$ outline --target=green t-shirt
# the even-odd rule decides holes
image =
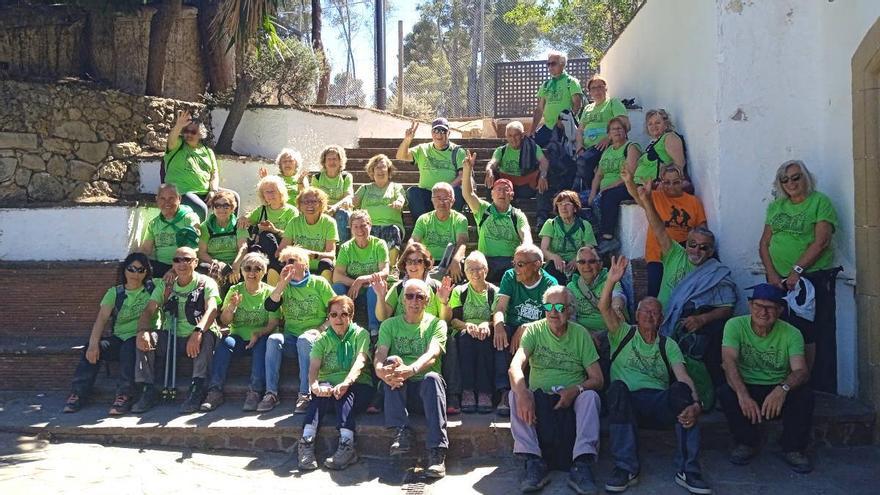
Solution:
[[[604,189],[612,184],[621,180],[621,172],[625,166],[626,162],[626,156],[630,145],[635,146],[637,151],[639,149],[638,145],[628,141],[621,146],[615,149],[612,144],[606,148],[601,156],[598,166],[602,173],[602,178],[600,182],[600,190]]]
[[[445,352],[447,337],[447,326],[446,322],[426,312],[421,321],[416,324],[409,323],[404,319],[404,315],[395,316],[382,322],[379,331],[377,346],[385,346],[389,349],[388,356],[399,356],[403,361],[405,365],[410,365],[426,352],[431,342],[436,341],[440,345],[441,351]],[[430,368],[411,378],[414,380],[421,380],[427,372],[441,373],[442,355],[434,363]]]
[[[314,343],[310,352],[310,359],[321,359],[321,364],[318,374],[319,383],[330,383],[333,387],[345,380],[355,360],[360,353],[367,356],[366,364],[357,378],[356,383],[372,385],[369,363],[369,345],[370,341],[368,332],[353,322],[346,333],[341,339],[332,328],[328,328]],[[350,353],[347,359],[345,355]]]
[[[769,247],[770,256],[775,269],[781,276],[786,276],[792,271],[792,267],[815,239],[815,225],[822,221],[830,223],[835,231],[838,226],[838,218],[834,207],[828,197],[820,192],[814,191],[803,202],[796,204],[787,198],[776,199],[768,206],[765,223],[771,228],[772,234]],[[809,272],[832,268],[834,254],[830,244],[821,254],[815,263],[805,270]]]
[[[442,221],[437,218],[436,211],[431,211],[421,215],[416,221],[411,236],[427,248],[436,262],[442,258],[448,243],[456,244],[458,235],[468,236],[468,222],[466,217],[458,211],[451,210],[448,218]]]
[[[405,312],[404,303],[404,298],[401,297],[402,291],[402,287],[404,280],[400,280],[388,289],[385,299],[386,304],[392,307],[394,315],[401,315]],[[436,294],[436,289],[441,284],[434,279],[429,278],[425,281],[428,283],[430,293],[427,305],[425,309],[426,313],[439,317],[441,304],[439,298]]]
[[[191,192],[202,194],[207,193],[210,187],[210,177],[218,171],[218,165],[213,150],[203,145],[193,149],[181,139],[178,147],[173,150],[166,150],[163,159],[166,171],[165,182],[176,186],[181,195]]]
[[[661,136],[654,144],[653,148],[656,153],[656,159],[651,159],[652,154],[647,151],[640,156],[634,176],[634,182],[641,185],[658,178],[661,166],[666,165],[673,164],[674,162],[666,149],[665,143],[666,137],[673,131],[668,131]]]
[[[178,337],[187,337],[191,335],[194,329],[195,325],[187,320],[185,309],[186,301],[190,294],[196,290],[200,281],[204,281],[204,298],[206,306],[212,298],[219,309],[221,301],[220,292],[216,282],[211,278],[205,275],[195,272],[193,275],[193,279],[188,285],[181,287],[176,281],[172,288],[172,294],[177,296],[178,303],[176,332]],[[156,286],[150,300],[157,302],[162,308],[165,286],[165,282],[161,279],[157,279]],[[163,329],[167,331],[171,330],[172,322],[170,317],[162,319],[163,323]],[[212,329],[216,332],[216,319]]]
[[[566,387],[584,382],[588,376],[587,369],[600,358],[589,332],[579,324],[569,321],[566,333],[560,338],[552,333],[546,318],[525,325],[520,345],[529,354],[529,388],[534,391],[540,389],[549,393],[554,386]]]
[[[125,290],[126,296],[119,311],[116,315],[113,327],[113,334],[123,340],[127,340],[137,334],[138,328],[138,322],[140,317],[150,300],[152,294],[144,287],[134,290]],[[101,300],[100,306],[114,309],[116,304],[117,291],[117,287],[113,286],[108,289]],[[152,325],[154,328],[158,320],[158,314],[153,318]]]
[[[506,324],[515,328],[523,324],[535,321],[544,318],[543,295],[549,287],[558,285],[557,280],[545,271],[541,270],[539,279],[533,287],[529,288],[516,280],[514,269],[509,269],[503,274],[499,289],[499,295],[504,295],[509,297],[505,319]]]
[[[579,249],[586,245],[598,245],[592,227],[590,223],[577,217],[574,218],[574,222],[570,225],[566,225],[560,216],[546,220],[539,233],[539,237],[550,237],[550,250],[555,253],[561,256],[564,261],[569,262],[574,259]]]
[[[289,285],[282,291],[281,314],[284,320],[284,332],[298,337],[308,330],[317,328],[326,320],[329,306],[330,299],[335,295],[329,282],[323,277],[312,274],[304,285],[297,287]]]
[[[201,226],[200,241],[206,243],[207,247],[207,253],[214,259],[230,264],[234,261],[238,252],[239,242],[245,241],[248,236],[247,229],[237,228],[234,215],[231,219],[229,225],[225,228],[221,228],[212,223],[213,213],[208,218]],[[210,236],[213,231],[214,237]]]
[[[557,77],[549,79],[542,84],[537,93],[537,97],[546,99],[543,112],[544,124],[549,128],[553,128],[556,124],[560,112],[572,109],[572,99],[574,95],[583,94],[579,81],[575,78],[564,72]]]
[[[462,321],[469,323],[478,324],[491,321],[492,309],[493,304],[488,301],[488,288],[491,287],[494,293],[498,295],[498,289],[491,284],[487,284],[487,291],[479,292],[472,287],[469,282],[455,287],[451,293],[448,305],[451,310],[462,307]],[[468,292],[463,304],[462,302],[462,294]]]
[[[284,231],[291,220],[299,215],[297,208],[289,204],[285,204],[282,208],[277,209],[273,209],[269,206],[265,206],[266,212],[266,219],[270,222],[278,229]],[[248,218],[252,225],[258,224],[261,220],[264,206],[260,206],[254,210],[249,214]]]
[[[494,205],[480,199],[480,208],[473,214],[478,226],[478,250],[488,257],[499,256],[512,257],[515,250],[522,242],[519,235],[522,228],[529,229],[527,216],[520,210],[515,208],[511,205],[506,213],[499,213]],[[488,212],[484,221],[482,217]]]
[[[306,220],[305,215],[300,215],[292,219],[284,230],[283,238],[308,250],[319,252],[324,252],[326,249],[326,241],[331,240],[338,243],[339,238],[336,223],[332,218],[324,214],[322,214],[316,223],[311,225]],[[316,270],[319,260],[315,258],[310,258],[309,265],[311,271]]]
[[[520,149],[515,149],[506,144],[495,149],[491,158],[495,160],[498,166],[499,172],[512,176],[521,176],[520,159]],[[540,146],[535,146],[535,155],[537,159],[544,158],[544,153]]]
[[[581,112],[578,121],[584,128],[583,134],[584,148],[588,148],[596,144],[607,136],[607,126],[609,121],[614,117],[627,115],[627,110],[621,101],[616,98],[608,98],[600,104],[592,103],[587,104]]]
[[[292,206],[296,207],[297,203],[297,199],[299,194],[299,182],[297,178],[293,176],[289,176],[279,175],[282,179],[284,183],[288,193],[288,198],[287,203]]]
[[[224,307],[228,305],[232,295],[237,293],[242,295],[242,300],[234,314],[233,320],[229,326],[231,335],[237,335],[246,340],[250,340],[254,332],[259,331],[266,327],[270,319],[276,319],[280,318],[278,310],[270,312],[265,309],[264,304],[273,291],[273,287],[265,283],[261,282],[259,287],[255,294],[250,294],[246,288],[245,283],[241,282],[230,287],[223,302]]]
[[[732,318],[725,324],[723,335],[722,346],[736,349],[738,353],[738,369],[744,383],[759,385],[773,385],[781,383],[791,372],[790,356],[804,355],[804,341],[801,332],[795,327],[781,320],[777,321],[767,336],[761,338],[751,329],[751,315],[745,315]]]
[[[345,267],[345,271],[348,277],[355,278],[364,275],[376,273],[381,269],[381,265],[389,263],[389,252],[386,243],[381,239],[369,235],[367,246],[362,248],[356,245],[354,237],[340,246],[336,262],[336,268]]]
[[[194,228],[197,234],[200,230],[200,218],[187,206],[181,205],[175,217],[170,221],[165,220],[161,213],[152,219],[147,226],[144,238],[145,241],[150,240],[154,241],[154,250],[153,257],[159,262],[170,265],[177,249],[180,247],[177,242],[177,232],[182,229],[188,227]]]
[[[687,253],[684,247],[675,242],[671,242],[670,249],[662,255],[661,259],[663,266],[663,274],[658,295],[658,299],[665,311],[672,292],[681,280],[685,278],[688,274],[695,270],[696,266],[688,260]]]
[[[577,309],[576,321],[581,325],[591,332],[597,332],[606,330],[606,326],[598,307],[601,294],[607,279],[607,269],[603,269],[600,273],[589,286],[586,292],[582,290],[579,283],[580,275],[576,274],[567,286],[575,296],[575,305]],[[624,294],[619,282],[614,285],[612,297],[623,296]]]
[[[465,149],[451,143],[444,150],[437,150],[430,141],[408,149],[412,156],[413,160],[419,171],[419,188],[430,189],[438,182],[451,182],[456,178],[458,170],[462,168],[462,165],[467,153]],[[455,157],[455,163],[453,163],[453,153]]]
[[[313,175],[310,186],[323,190],[328,196],[329,205],[333,205],[346,196],[353,194],[353,177],[349,172],[342,171],[335,177],[330,178],[326,172],[320,172]]]
[[[394,209],[389,206],[396,201],[405,202],[405,192],[403,187],[399,183],[389,182],[383,189],[372,183],[363,185],[359,187],[355,194],[360,202],[360,208],[365,209],[370,215],[373,226],[383,226],[396,225],[400,227],[403,233],[404,227],[402,216],[402,210]]]
[[[628,344],[619,353],[611,366],[611,380],[622,380],[632,392],[643,389],[665,390],[670,386],[668,371],[661,355],[659,346],[660,336],[656,337],[654,343],[649,344],[645,342],[640,333],[636,330],[635,334]],[[672,338],[666,338],[666,353],[670,366],[680,363],[684,363],[684,358],[677,343]],[[621,342],[632,327],[623,321],[616,332],[609,332],[610,351],[613,356]]]

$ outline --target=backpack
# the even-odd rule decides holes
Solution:
[[[585,222],[581,217],[577,216],[574,217],[575,221],[574,225],[570,231],[566,231],[564,223],[561,218],[557,216],[552,220],[554,227],[558,225],[563,234],[563,243],[562,248],[564,251],[569,244],[576,250],[580,248],[573,237],[574,232],[584,231],[586,229]]]
[[[464,321],[463,311],[467,298],[468,293],[470,292],[469,288],[465,288],[460,295],[460,299],[461,305],[452,310],[452,317]],[[487,283],[487,301],[491,310],[494,306],[495,297],[497,291],[497,287],[490,283]]]
[[[190,324],[195,325],[198,323],[198,319],[205,313],[205,291],[206,281],[200,278],[195,289],[186,296],[184,311],[186,319]],[[177,295],[169,297],[164,306],[164,311],[175,315],[180,319],[179,306],[177,302]]]
[[[666,367],[670,385],[676,381],[676,379],[669,362],[666,350],[666,337],[662,335],[658,335],[659,339],[659,349],[661,357]],[[610,363],[613,363],[625,346],[631,342],[637,332],[637,328],[635,325],[631,325],[629,330],[623,338],[615,351],[611,356]]]
[[[523,226],[521,225],[520,216],[516,213],[523,213],[519,209],[511,205],[510,208],[509,215],[516,234],[516,237],[519,238],[519,229]],[[489,208],[486,208],[481,216],[479,220],[476,220],[477,228],[480,229],[483,224],[489,217]]]
[[[116,293],[114,308],[112,310],[110,324],[111,331],[115,327],[116,319],[127,297],[127,295],[124,284],[120,284],[115,287]],[[152,279],[147,279],[144,283],[144,291],[145,289],[150,295],[156,287]]]

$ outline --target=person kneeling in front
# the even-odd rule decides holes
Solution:
[[[376,375],[383,381],[385,421],[386,426],[396,430],[390,449],[390,456],[400,455],[410,450],[409,410],[422,410],[425,414],[427,430],[428,465],[425,470],[426,477],[439,478],[445,476],[445,459],[448,446],[446,404],[446,385],[441,373],[441,356],[445,349],[447,337],[446,322],[424,311],[432,292],[426,282],[419,279],[409,279],[403,284],[404,314],[384,320],[380,327],[374,362]],[[447,301],[452,286],[445,286],[445,294],[437,295]]]
[[[509,370],[510,383],[511,431],[514,441],[514,453],[525,456],[525,476],[521,484],[522,492],[538,491],[549,482],[548,467],[565,468],[570,466],[569,485],[577,494],[593,494],[597,492],[590,467],[598,455],[600,401],[596,391],[601,389],[604,381],[597,351],[588,331],[570,319],[575,310],[574,296],[568,288],[554,285],[543,294],[545,318],[525,325],[519,348],[513,358]],[[530,370],[526,381],[524,369],[528,363]]]

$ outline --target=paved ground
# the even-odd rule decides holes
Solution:
[[[518,492],[519,463],[511,458],[484,461],[450,462],[448,478],[425,485],[412,465],[394,463],[384,459],[364,459],[343,473],[320,471],[302,474],[294,468],[289,455],[277,453],[257,455],[223,452],[200,453],[187,450],[150,450],[82,443],[50,443],[36,438],[0,433],[0,493],[74,493],[103,494],[154,493],[158,494],[183,493],[197,489],[220,493],[274,493],[284,490],[315,494],[466,494],[471,493],[511,495]],[[718,494],[839,494],[853,495],[878,493],[876,485],[880,471],[880,447],[820,449],[814,456],[821,464],[815,473],[804,476],[792,474],[772,453],[766,452],[751,466],[739,469],[727,463],[724,452],[714,450],[703,453],[704,469]],[[646,447],[643,452],[644,463],[641,483],[627,492],[635,494],[686,493],[671,482],[672,473],[666,468],[669,454]],[[542,493],[553,494],[573,494],[565,485],[565,473],[554,473],[552,482]],[[600,480],[610,469],[609,459],[603,459],[597,470]]]

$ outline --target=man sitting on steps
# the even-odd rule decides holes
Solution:
[[[463,278],[462,265],[468,241],[468,225],[467,218],[461,213],[452,209],[454,198],[454,192],[452,186],[445,182],[439,182],[432,187],[432,195],[431,200],[435,209],[422,215],[417,219],[409,242],[421,242],[429,251],[436,263],[441,263],[439,267],[452,278],[454,282],[461,282]],[[446,255],[449,248],[451,252]]]
[[[542,150],[532,138],[524,136],[524,129],[522,123],[518,121],[512,121],[506,125],[505,136],[507,143],[495,149],[486,167],[485,184],[487,188],[491,189],[496,179],[501,178],[509,180],[513,184],[515,196],[520,201],[527,201],[536,198],[538,225],[543,225],[542,221],[548,218],[551,208],[549,195],[545,194],[548,188],[548,179],[549,163]]]

